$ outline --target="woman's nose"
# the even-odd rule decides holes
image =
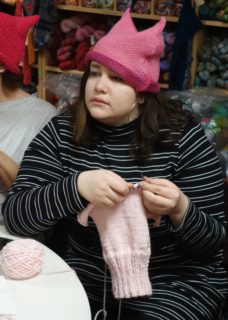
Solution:
[[[106,92],[107,90],[108,80],[106,76],[104,75],[102,75],[98,78],[97,79],[95,86],[95,90],[101,92]]]

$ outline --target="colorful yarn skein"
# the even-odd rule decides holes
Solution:
[[[38,241],[31,239],[17,239],[6,244],[2,250],[1,255],[1,268],[3,273],[7,276],[13,279],[19,280],[20,279],[25,279],[30,278],[34,276],[40,272],[43,263],[44,253],[42,245]]]

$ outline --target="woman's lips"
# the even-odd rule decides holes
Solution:
[[[96,105],[101,105],[106,104],[107,105],[108,104],[105,100],[98,98],[95,98],[91,99],[91,102]]]

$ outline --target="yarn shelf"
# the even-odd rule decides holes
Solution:
[[[219,21],[202,20],[201,20],[202,24],[206,26],[211,26],[224,28],[228,28],[228,23],[223,22]]]
[[[192,46],[191,78],[191,86],[194,87],[195,80],[197,71],[198,57],[198,52],[206,36],[205,35],[206,31],[210,28],[214,28],[218,30],[218,34],[223,29],[228,31],[228,23],[220,21],[201,20],[204,29],[196,33],[193,39]],[[48,63],[48,53],[45,49],[39,51],[38,56],[38,80],[39,84],[38,89],[38,96],[44,99],[49,100],[48,93],[44,86],[44,80],[47,74],[51,72],[54,73],[81,74],[83,71],[73,70],[63,70],[56,66],[50,66]],[[120,17],[124,13],[117,10],[117,0],[114,0],[112,8],[94,8],[86,7],[82,5],[82,0],[79,1],[78,5],[73,5],[57,4],[56,7],[59,12],[69,14],[70,11],[72,15],[77,12],[82,13],[99,15],[106,16]],[[138,13],[132,12],[131,14],[133,18],[143,20],[147,20],[156,21],[160,20],[161,15],[155,14],[155,1],[151,1],[150,13]],[[178,17],[174,16],[166,15],[167,23],[178,23]],[[161,83],[161,88],[168,89],[169,87],[168,83]]]
[[[120,16],[124,13],[123,12],[116,10],[114,5],[114,7],[115,8],[108,10],[109,9],[93,8],[89,8],[82,6],[75,6],[61,5],[57,5],[57,9],[62,10],[66,10],[80,12],[84,12],[91,13],[108,15],[115,16]],[[160,20],[160,15],[154,14],[153,13],[149,14],[144,14],[136,13],[132,12],[131,15],[134,18],[155,20]],[[178,17],[171,16],[167,16],[167,21],[172,22],[176,22],[178,21]],[[155,12],[152,10],[154,10],[152,6],[151,11],[151,12]]]

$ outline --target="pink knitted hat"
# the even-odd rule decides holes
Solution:
[[[36,24],[39,19],[38,15],[33,16],[21,17],[13,16],[0,12],[0,62],[6,69],[15,74],[21,73],[18,67],[23,57],[26,39],[29,28]]]
[[[119,75],[123,79],[140,92],[150,92],[154,93],[159,91],[160,87],[158,82],[160,69],[160,58],[164,49],[164,43],[162,33],[166,23],[165,17],[162,17],[160,21],[152,27],[140,32],[137,31],[130,14],[130,9],[128,8],[125,12],[122,17],[105,36],[100,39],[91,49],[86,56],[86,62],[93,60],[105,66]]]
[[[96,207],[91,204],[78,216],[78,222],[86,227],[89,214],[93,218],[98,230],[102,247],[104,259],[108,266],[111,274],[113,294],[117,299],[135,297],[148,295],[152,295],[152,288],[148,273],[148,268],[151,251],[150,242],[150,237],[148,224],[146,216],[146,210],[143,205],[141,197],[141,191],[134,189],[126,196],[124,200],[112,208],[108,207]]]

